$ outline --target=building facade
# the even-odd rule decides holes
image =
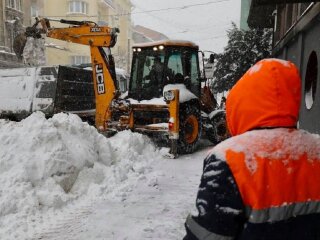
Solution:
[[[264,0],[253,0],[251,5],[250,12],[248,19],[249,26],[254,27],[262,26],[267,27],[271,27],[274,29],[273,46],[273,56],[291,61],[299,67],[302,81],[302,98],[300,112],[299,124],[300,128],[319,134],[320,134],[320,76],[319,72],[320,66],[320,1],[294,0],[270,0],[266,6]]]
[[[251,0],[241,0],[241,6],[240,29],[243,30],[249,30],[249,27],[247,21],[249,13],[251,2]]]
[[[24,20],[23,22],[24,26],[32,26],[34,23],[34,19],[35,17],[44,16],[44,1],[42,0],[23,0],[23,4]]]
[[[3,0],[0,4],[0,68],[4,68],[17,67],[22,66],[22,62],[19,62],[13,50],[13,43],[15,36],[23,31],[22,23],[24,18],[23,5],[23,0]]]
[[[44,14],[46,17],[58,19],[69,19],[82,21],[85,20],[96,22],[100,25],[108,25],[111,27],[118,27],[120,32],[116,46],[112,50],[115,60],[116,66],[128,71],[130,67],[131,51],[131,18],[130,14],[132,5],[130,0],[54,0],[44,0]],[[48,65],[60,65],[91,63],[89,46],[80,45],[47,38],[47,61]],[[66,27],[68,26],[58,23],[52,22],[52,25],[56,27]]]

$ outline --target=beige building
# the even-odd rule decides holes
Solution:
[[[108,25],[112,27],[118,27],[120,30],[117,45],[111,50],[115,58],[116,67],[124,69],[128,71],[130,66],[131,40],[131,21],[130,14],[132,6],[130,0],[50,0],[44,0],[44,5],[43,13],[46,17],[59,19],[86,20],[93,21],[101,25]],[[90,63],[90,54],[89,47],[47,38],[47,65],[58,65]],[[52,22],[55,27],[69,26]]]
[[[129,72],[131,59],[132,32],[131,29],[131,11],[132,5],[130,0],[2,0],[0,7],[0,68],[23,66],[16,57],[13,50],[13,38],[23,30],[21,25],[30,26],[35,22],[34,18],[40,16],[48,17],[58,19],[86,20],[93,21],[101,25],[108,25],[112,27],[118,27],[120,31],[117,44],[112,50],[116,63],[116,67],[121,68]],[[47,65],[64,65],[73,64],[90,63],[90,56],[89,47],[47,38],[46,41],[47,49],[46,51]],[[55,22],[52,26],[61,27],[69,27]]]
[[[43,16],[44,15],[43,10],[44,12],[44,1],[42,0],[23,0],[23,4],[24,18],[23,24],[26,26],[30,26],[34,24],[35,21],[34,20],[35,17]]]

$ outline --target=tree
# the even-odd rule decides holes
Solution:
[[[227,31],[228,39],[228,43],[222,54],[217,54],[216,58],[217,62],[214,73],[215,82],[213,86],[215,92],[219,92],[228,91],[241,77],[250,67],[258,61],[264,58],[270,57],[272,47],[271,43],[272,35],[272,30],[268,29],[253,29],[246,31],[238,29],[235,23],[232,23],[231,29]]]

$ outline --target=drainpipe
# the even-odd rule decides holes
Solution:
[[[6,1],[2,1],[2,14],[3,22],[2,20],[3,25],[2,28],[3,26],[2,33],[3,39],[0,40],[3,41],[3,46],[4,46],[8,45],[6,43],[6,22],[5,24],[6,18],[6,14],[5,9]]]

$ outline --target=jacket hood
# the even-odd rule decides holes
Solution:
[[[228,128],[232,136],[238,135],[252,129],[274,127],[291,127],[296,126],[298,118],[301,95],[301,81],[297,67],[291,62],[278,59],[265,59],[260,61],[250,68],[234,86],[229,93],[226,104],[226,112]]]

